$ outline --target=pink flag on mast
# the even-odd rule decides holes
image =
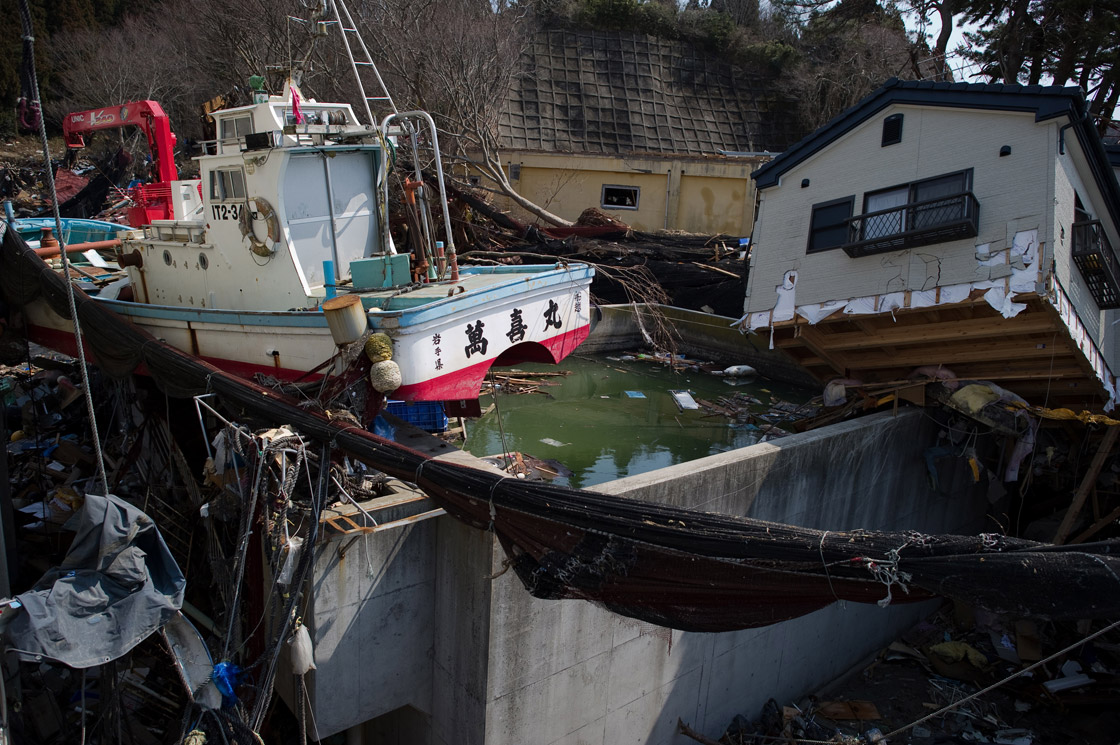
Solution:
[[[303,119],[300,108],[300,97],[298,92],[294,86],[290,86],[290,90],[292,97],[292,111],[296,124],[302,123]]]

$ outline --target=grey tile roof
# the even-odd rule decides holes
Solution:
[[[500,123],[501,145],[507,149],[618,154],[636,152],[712,155],[722,151],[755,151],[779,149],[790,140],[781,112],[790,108],[762,78],[699,51],[688,44],[623,32],[583,32],[552,30],[536,34],[522,58],[523,74],[516,80]]]

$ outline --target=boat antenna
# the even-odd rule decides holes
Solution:
[[[48,142],[44,117],[38,116],[39,132],[42,144],[47,182],[49,188],[57,236],[59,241],[63,276],[66,284],[70,315],[73,320],[75,338],[89,422],[95,451],[98,475],[105,496],[109,494],[106,471],[97,424],[82,336],[66,243],[63,234],[57,193]],[[30,63],[28,69],[33,99],[31,104],[42,107],[34,62],[34,34],[27,0],[20,0],[20,11],[23,28],[23,39]]]
[[[290,82],[298,88],[302,83],[302,77],[310,63],[311,57],[318,40],[328,35],[327,26],[334,21],[324,21],[328,13],[327,0],[318,0],[308,19],[290,15],[286,16],[288,51],[288,77]],[[297,61],[292,54],[291,25],[293,21],[297,23],[309,26],[311,31],[311,38],[305,53],[301,59]]]

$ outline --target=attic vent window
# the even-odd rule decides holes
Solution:
[[[903,114],[894,114],[885,118],[883,124],[882,140],[881,144],[883,147],[899,143],[902,138],[903,118]]]
[[[634,186],[606,185],[602,186],[601,207],[609,209],[617,209],[638,210],[640,187]]]

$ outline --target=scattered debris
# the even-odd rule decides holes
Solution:
[[[1002,745],[1115,745],[1115,733],[1120,725],[1120,675],[1120,630],[1115,623],[1098,630],[1106,633],[1086,642],[1090,627],[1086,624],[1057,624],[1050,626],[1045,642],[1052,661],[1031,671],[1026,662],[1011,663],[1003,659],[991,642],[993,629],[1014,641],[1019,635],[1013,622],[958,605],[938,612],[881,651],[871,663],[849,673],[823,691],[784,707],[771,698],[753,721],[737,715],[717,742],[681,724],[680,731],[698,742],[722,745],[763,745],[768,742],[809,740],[852,744],[946,742],[998,743]],[[976,682],[965,668],[956,668],[956,678],[938,673],[936,660],[947,652],[965,664],[987,668],[990,674]],[[1087,685],[1078,676],[1086,678],[1096,688],[1092,697],[1073,689]]]

